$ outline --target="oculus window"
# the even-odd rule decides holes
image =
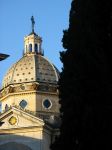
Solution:
[[[13,116],[9,119],[9,123],[12,125],[15,125],[17,121],[17,118]]]
[[[50,100],[49,99],[45,99],[43,102],[43,104],[44,108],[49,109],[52,107],[52,104]]]
[[[19,105],[20,105],[20,106],[23,110],[27,105],[27,101],[23,100],[22,100]]]

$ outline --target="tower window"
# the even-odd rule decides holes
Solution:
[[[37,53],[38,49],[37,44],[35,44],[35,50]]]
[[[29,51],[32,52],[32,44],[29,44]]]

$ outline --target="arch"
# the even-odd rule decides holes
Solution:
[[[38,53],[38,46],[39,45],[35,44],[35,49],[34,47],[36,53],[37,51]]]
[[[29,44],[29,51],[32,52],[32,44]]]
[[[31,148],[26,145],[19,143],[13,142],[10,142],[0,145],[0,150],[33,150]]]

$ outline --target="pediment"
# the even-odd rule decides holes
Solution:
[[[25,128],[30,127],[28,128],[33,127],[43,127],[44,125],[44,124],[43,120],[28,113],[23,111],[23,110],[18,109],[14,107],[11,108],[11,109],[4,113],[0,115],[0,121],[1,123],[0,130],[3,129],[8,129],[21,128]]]

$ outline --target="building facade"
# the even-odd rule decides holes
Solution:
[[[0,129],[0,150],[14,150],[12,149],[21,150],[49,150],[50,145],[54,140],[55,136],[59,135],[59,127],[60,123],[59,112],[60,104],[59,106],[58,89],[59,72],[57,68],[50,62],[44,56],[42,48],[42,38],[34,32],[34,23],[35,25],[33,15],[31,19],[32,23],[32,31],[29,35],[24,38],[24,53],[22,58],[18,61],[9,69],[4,77],[0,94],[1,111],[0,120],[1,124]]]

